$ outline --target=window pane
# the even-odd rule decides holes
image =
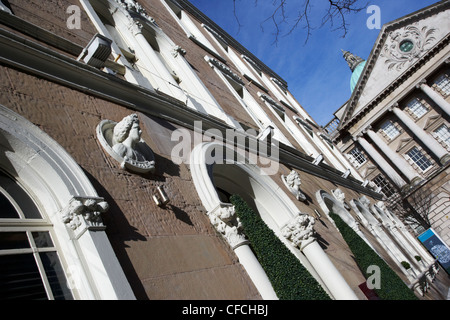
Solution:
[[[447,146],[450,146],[450,132],[448,128],[444,123],[443,125],[442,125],[434,131],[436,136],[447,144]]]
[[[400,132],[399,131],[391,121],[386,121],[381,127],[385,134],[391,139],[395,138]]]
[[[413,112],[415,116],[419,118],[423,116],[428,110],[428,108],[418,99],[413,99],[407,104],[409,109]]]
[[[436,85],[440,88],[442,92],[446,95],[450,94],[450,80],[446,74],[439,76],[436,80]]]
[[[53,294],[55,300],[72,300],[73,298],[70,290],[67,285],[67,281],[62,267],[59,260],[58,256],[56,252],[41,252],[39,255],[44,266],[45,272]]]
[[[42,217],[37,207],[34,202],[31,198],[21,187],[17,182],[4,174],[4,173],[0,172],[0,184],[4,189],[9,196],[13,198],[26,218],[35,219],[41,219]]]
[[[50,236],[49,232],[32,232],[33,238],[37,247],[39,248],[54,247],[52,240]]]
[[[353,157],[355,161],[359,164],[364,164],[362,163],[366,162],[366,159],[362,153],[359,149],[359,148],[356,147],[350,151],[350,153]]]
[[[0,232],[0,250],[11,249],[30,248],[29,242],[27,237],[26,232]]]
[[[0,256],[0,300],[13,299],[42,300],[46,300],[47,297],[44,286],[41,279],[37,265],[32,254],[18,254],[14,255]]]
[[[379,187],[381,187],[381,190],[385,196],[389,198],[391,196],[395,193],[395,191],[386,179],[380,174],[373,179],[373,182]]]
[[[410,158],[412,159],[421,170],[424,171],[432,165],[430,161],[423,155],[417,147],[415,147],[412,149],[407,153]]]
[[[0,218],[19,218],[19,214],[11,203],[6,197],[6,196],[1,193],[0,194]]]

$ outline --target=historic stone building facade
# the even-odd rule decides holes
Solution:
[[[432,290],[438,268],[436,262],[385,206],[382,193],[369,185],[290,93],[286,82],[186,0],[1,0],[0,5],[0,75],[0,198],[2,205],[0,220],[1,298],[100,299],[274,299],[278,297],[241,226],[229,197],[237,193],[261,218],[332,299],[368,299],[363,288],[367,280],[329,214],[336,212],[394,271],[421,299],[442,299],[438,291]],[[15,275],[25,284],[19,288],[13,284]],[[404,261],[410,261],[410,271],[401,266]],[[421,263],[414,262],[414,256],[422,256]]]
[[[429,7],[384,25],[367,61],[344,50],[344,56],[352,72],[351,83],[352,95],[345,105],[335,112],[335,117],[326,128],[343,152],[363,178],[378,186],[386,197],[386,201],[412,228],[418,235],[431,226],[447,244],[450,244],[450,204],[449,199],[450,191],[449,178],[450,142],[449,119],[450,104],[449,33],[448,23],[450,12],[450,2],[442,1]]]

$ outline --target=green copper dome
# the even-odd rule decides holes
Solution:
[[[359,57],[347,51],[342,50],[344,59],[345,59],[349,66],[352,72],[352,76],[350,81],[350,85],[351,91],[352,93],[360,77],[366,63],[366,61]]]
[[[364,62],[359,63],[356,67],[352,74],[350,82],[350,84],[351,91],[352,93],[361,75],[363,70],[366,63],[366,61],[362,61]]]

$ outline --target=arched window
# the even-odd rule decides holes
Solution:
[[[0,171],[0,299],[30,299],[69,300],[73,299],[57,249],[57,245],[52,230],[52,224],[43,216],[31,197],[24,191],[16,181]]]

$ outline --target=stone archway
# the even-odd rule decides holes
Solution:
[[[36,126],[23,117],[6,107],[0,105],[0,169],[17,182],[31,197],[40,211],[51,224],[58,243],[58,252],[63,256],[67,266],[65,271],[66,276],[76,280],[77,299],[135,299],[134,295],[128,283],[106,235],[101,219],[97,219],[99,215],[108,206],[99,196],[86,175],[72,157],[55,141]]]
[[[282,236],[282,229],[296,219],[300,213],[296,206],[278,185],[274,182],[270,176],[261,174],[261,170],[255,165],[246,163],[245,158],[240,158],[231,164],[229,160],[222,163],[207,164],[207,158],[215,149],[219,148],[223,151],[224,145],[214,142],[198,144],[191,153],[190,164],[191,172],[196,189],[211,219],[211,215],[217,216],[217,210],[227,208],[228,204],[224,203],[219,194],[217,188],[228,194],[239,194],[261,217],[280,239],[297,257],[305,267],[318,281],[330,295],[336,299],[358,299],[354,293],[314,239],[306,241],[298,247]],[[258,267],[255,268],[255,259],[249,259],[254,263],[245,265],[245,257],[241,261],[260,292],[268,287],[264,285],[264,278],[260,273],[258,277]],[[239,258],[240,251],[244,246],[227,239]],[[222,152],[225,157],[233,152]],[[244,254],[248,257],[248,251]],[[270,296],[271,292],[265,292]]]
[[[318,190],[316,193],[316,198],[322,211],[326,213],[330,221],[334,224],[333,219],[328,215],[332,212],[336,214],[350,227],[375,251],[376,252],[375,248],[373,246],[366,237],[360,229],[359,224],[353,217],[345,207],[343,202],[338,200],[332,195],[324,190]]]

